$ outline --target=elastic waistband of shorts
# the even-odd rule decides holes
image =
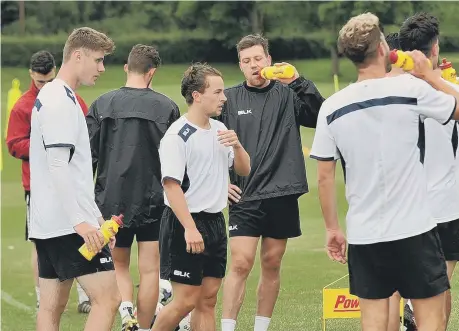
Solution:
[[[204,220],[215,220],[222,216],[223,214],[222,212],[212,213],[201,211],[202,212],[195,213],[191,213],[191,215],[193,219]],[[164,207],[171,213],[173,213],[172,209],[168,206]]]

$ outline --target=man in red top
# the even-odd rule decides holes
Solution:
[[[30,194],[30,179],[29,156],[31,121],[31,115],[34,104],[39,91],[45,84],[53,80],[56,74],[55,60],[51,53],[44,51],[39,51],[31,56],[29,73],[32,80],[29,88],[18,100],[15,104],[11,112],[9,120],[6,142],[10,154],[14,157],[22,160],[22,181],[25,192],[25,198],[27,207],[26,218],[26,228],[25,232],[26,240],[28,240],[28,221]],[[89,313],[91,306],[87,295],[77,282],[77,287],[79,299],[78,311],[82,313]],[[38,273],[38,265],[35,245],[33,245],[32,254],[32,265],[34,272],[34,276],[37,299],[37,308],[39,300]],[[85,115],[88,113],[88,108],[84,101],[80,96],[76,95],[81,108]]]

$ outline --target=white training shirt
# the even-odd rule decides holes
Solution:
[[[427,178],[428,200],[435,222],[440,223],[447,222],[459,219],[459,199],[458,158],[457,152],[458,144],[458,130],[456,121],[452,120],[445,125],[440,124],[435,120],[429,118],[425,120],[426,146],[425,160],[424,164]],[[459,91],[459,85],[444,81]]]
[[[59,79],[55,79],[40,90],[32,112],[30,146],[31,194],[30,209],[30,225],[29,234],[30,238],[45,239],[75,233],[74,226],[84,221],[99,228],[98,218],[101,214],[94,200],[94,184],[92,176],[92,161],[87,127],[84,115],[74,92],[65,82]],[[59,162],[56,151],[66,151],[61,147],[70,148],[70,159],[67,167],[59,167]],[[71,177],[67,181],[68,187],[64,188],[59,177],[63,170]],[[64,189],[68,194],[64,198],[62,194]],[[71,197],[70,201],[64,199]]]
[[[347,217],[347,239],[350,244],[369,244],[406,238],[427,232],[435,227],[427,199],[427,187],[423,164],[424,147],[421,119],[429,117],[446,124],[452,117],[456,101],[454,97],[435,90],[425,82],[410,75],[400,75],[354,83],[328,98],[321,107],[310,157],[320,160],[331,160],[342,158],[346,183],[346,196],[349,206]]]
[[[234,153],[232,147],[226,147],[218,141],[217,130],[228,130],[223,123],[210,119],[210,129],[206,130],[194,125],[187,120],[186,116],[182,116],[174,122],[165,134],[160,144],[160,154],[162,181],[169,179],[175,180],[182,186],[190,213],[198,213],[202,211],[210,213],[220,212],[226,207],[228,198],[229,168],[233,165]],[[165,204],[170,207],[166,194],[164,193]]]

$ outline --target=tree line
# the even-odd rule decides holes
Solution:
[[[25,42],[34,39],[44,40],[60,36],[61,41],[76,26],[89,26],[109,34],[116,41],[126,39],[133,40],[136,35],[139,40],[154,42],[162,41],[163,47],[168,48],[167,44],[175,42],[182,43],[186,40],[196,40],[197,47],[210,47],[213,54],[221,53],[219,60],[225,60],[226,56],[222,52],[234,49],[234,45],[241,36],[251,33],[261,33],[288,49],[299,49],[301,54],[292,57],[313,58],[327,56],[336,57],[336,38],[338,30],[351,16],[369,11],[375,14],[379,17],[387,32],[393,32],[397,30],[405,18],[419,11],[427,11],[437,16],[441,22],[442,45],[449,51],[459,50],[459,32],[456,26],[459,15],[459,6],[454,2],[433,1],[429,2],[423,1],[299,1],[295,2],[259,1],[193,1],[165,1],[143,2],[99,1],[1,1],[1,19],[2,38],[6,44],[6,64],[16,61],[9,58],[9,48],[13,42],[21,49],[29,49]],[[181,60],[180,56],[176,56],[168,62]],[[199,43],[203,41],[207,41],[208,46]],[[227,57],[233,59],[234,53]]]

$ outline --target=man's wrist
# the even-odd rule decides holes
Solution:
[[[441,76],[439,76],[433,71],[432,71],[425,75],[423,79],[433,87],[436,88],[441,84],[442,80]]]

